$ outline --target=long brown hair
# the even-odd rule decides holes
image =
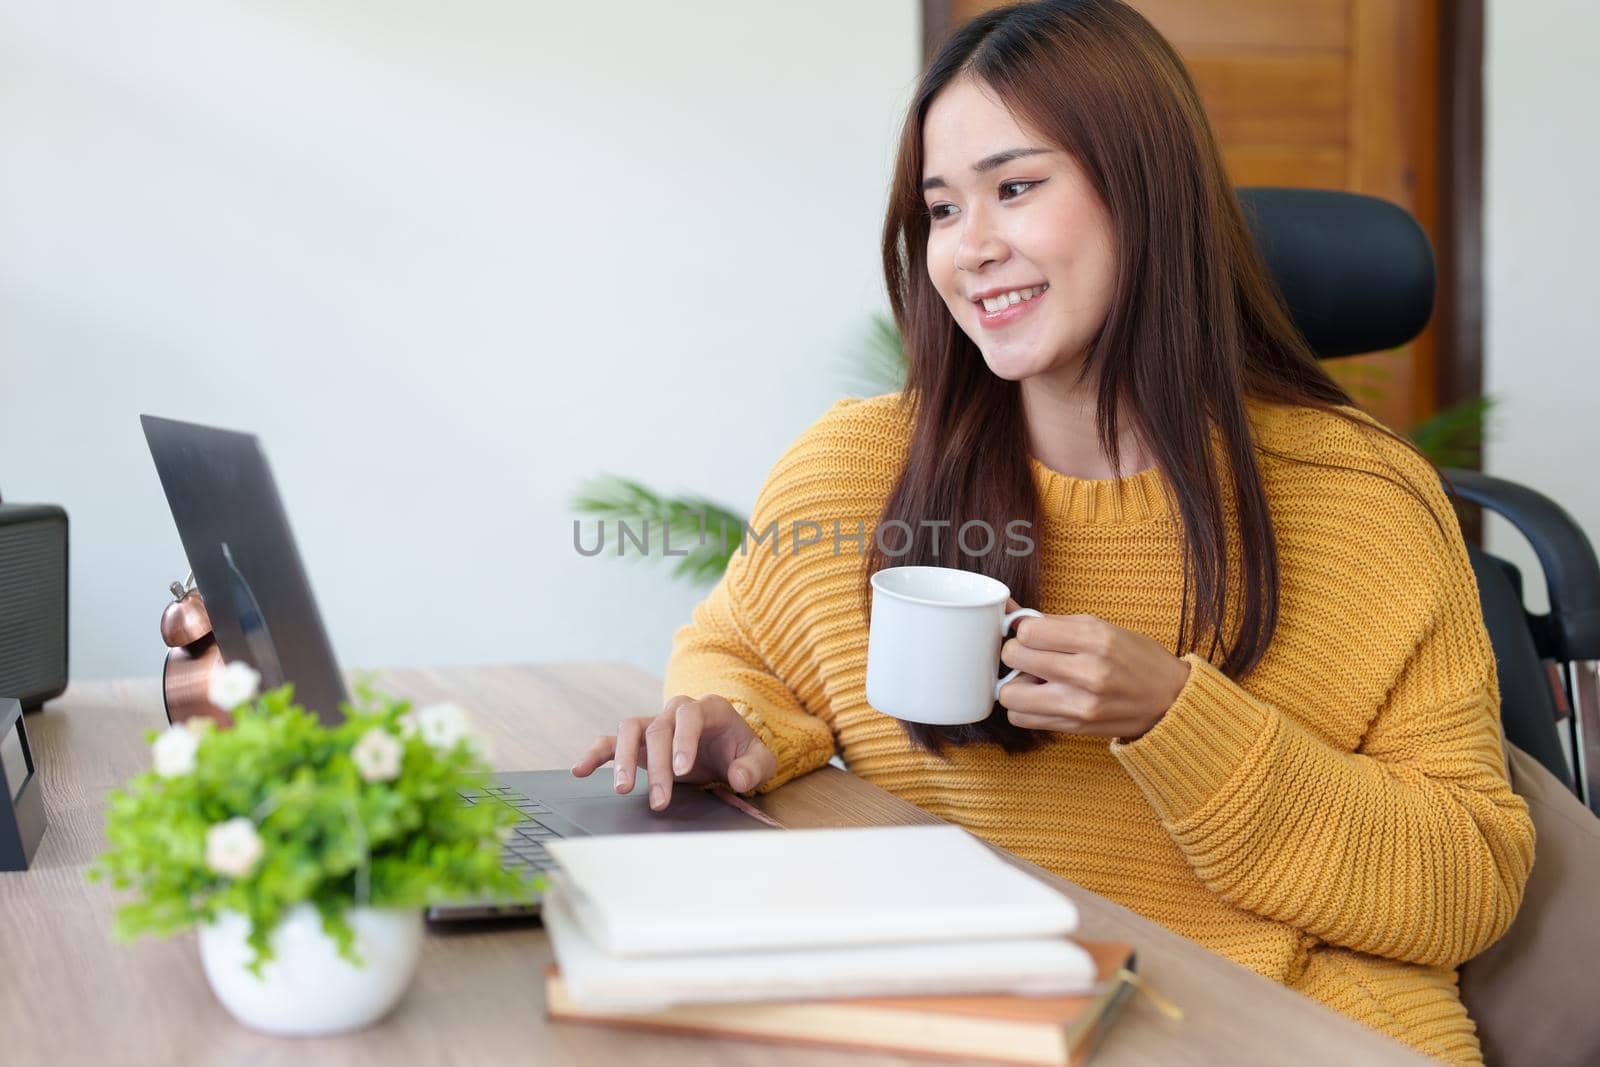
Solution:
[[[935,97],[958,76],[971,75],[988,87],[1017,117],[1073,156],[1090,179],[1112,221],[1117,265],[1115,290],[1105,324],[1087,355],[1084,380],[1097,382],[1097,432],[1106,455],[1117,457],[1120,434],[1130,429],[1150,453],[1166,484],[1183,536],[1183,603],[1177,652],[1206,647],[1229,677],[1243,677],[1262,658],[1277,623],[1279,574],[1273,527],[1246,413],[1246,397],[1329,410],[1353,402],[1323,369],[1293,324],[1256,250],[1193,82],[1173,48],[1138,12],[1116,0],[1044,0],[992,9],[959,28],[938,51],[919,83],[902,130],[881,245],[888,293],[910,364],[902,401],[915,409],[908,460],[878,520],[907,522],[914,532],[908,551],[891,559],[876,541],[867,549],[866,576],[887,565],[934,564],[981,571],[1006,583],[1020,604],[1037,603],[1038,556],[991,553],[976,563],[947,535],[935,551],[918,518],[948,519],[950,532],[975,519],[998,531],[1015,519],[1040,520],[1018,385],[994,375],[948,311],[927,275],[929,219],[921,191],[924,120]],[[1044,735],[1014,727],[998,702],[986,721],[963,727],[906,726],[911,741],[935,752],[945,743],[995,742],[1012,753],[1037,746]]]

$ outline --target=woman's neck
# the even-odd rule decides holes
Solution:
[[[1064,385],[1058,381],[1045,381],[1042,377],[1024,379],[1018,384],[1030,453],[1049,469],[1073,478],[1106,479],[1134,474],[1151,467],[1154,462],[1138,440],[1130,419],[1119,416],[1118,455],[1110,458],[1102,449],[1097,427],[1098,402],[1094,380],[1077,381]]]

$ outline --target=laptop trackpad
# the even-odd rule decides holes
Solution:
[[[770,827],[696,787],[679,785],[674,787],[672,801],[666,810],[659,813],[651,811],[644,795],[562,799],[556,806],[560,814],[590,834],[605,834],[758,829]]]

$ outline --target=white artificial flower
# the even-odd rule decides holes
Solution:
[[[415,728],[425,742],[436,749],[449,750],[459,741],[470,738],[470,725],[467,711],[453,703],[440,703],[419,708],[413,713]]]
[[[260,674],[246,663],[239,661],[233,661],[212,672],[209,680],[208,699],[213,705],[225,711],[229,711],[255,698],[259,690]]]
[[[173,724],[152,743],[152,751],[155,772],[162,778],[169,778],[190,773],[194,770],[199,739],[198,731],[182,725]]]
[[[351,749],[351,756],[363,780],[369,783],[392,780],[399,776],[403,753],[403,744],[386,730],[377,727],[367,730]]]
[[[243,815],[213,825],[206,833],[206,866],[220,875],[237,878],[247,876],[259,861],[264,849],[263,842],[251,820]]]

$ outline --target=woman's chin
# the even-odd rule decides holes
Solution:
[[[991,372],[1001,379],[1009,381],[1020,381],[1038,374],[1045,368],[1035,352],[984,352],[983,357]]]

